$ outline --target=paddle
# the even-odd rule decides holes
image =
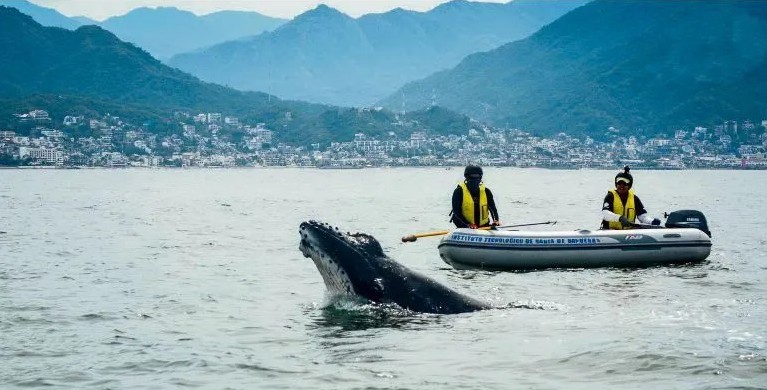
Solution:
[[[419,233],[407,236],[402,237],[402,242],[415,242],[419,238],[443,235],[447,234],[453,230],[442,230],[440,231],[436,231],[423,233]],[[532,223],[511,225],[495,226],[490,226],[477,228],[477,230],[484,230],[499,229],[517,227],[531,226],[540,225],[552,224],[553,225],[557,223],[557,221],[548,221],[544,222]]]

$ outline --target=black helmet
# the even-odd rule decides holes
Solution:
[[[631,188],[633,184],[633,178],[631,174],[629,173],[630,169],[630,167],[629,166],[625,166],[623,172],[619,172],[615,177],[615,182],[616,186],[619,181],[621,181],[626,182],[629,189],[630,188]]]
[[[467,165],[464,171],[464,177],[467,178],[470,176],[477,176],[477,175],[481,178],[483,174],[482,168],[478,166],[474,165]]]

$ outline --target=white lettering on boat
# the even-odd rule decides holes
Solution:
[[[457,233],[453,233],[450,237],[450,241],[473,243],[477,243],[501,245],[588,245],[601,244],[600,238],[594,237],[569,238],[561,237],[531,238],[502,237],[492,236],[482,236]]]

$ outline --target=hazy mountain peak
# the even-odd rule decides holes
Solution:
[[[348,19],[352,19],[351,17],[343,13],[336,9],[331,7],[324,4],[319,4],[318,6],[311,10],[305,12],[297,16],[293,21],[299,22],[307,20],[325,19],[329,20]]]
[[[357,20],[363,23],[370,21],[370,22],[374,22],[382,20],[382,19],[393,20],[403,19],[423,14],[422,12],[409,10],[405,9],[401,7],[397,7],[388,11],[380,13],[371,13],[360,16]]]
[[[6,6],[15,8],[25,14],[30,16],[38,23],[45,26],[60,27],[73,30],[82,24],[78,21],[67,17],[54,9],[39,6],[24,0],[0,0],[0,6]]]
[[[444,3],[441,4],[434,8],[434,10],[463,8],[469,6],[471,6],[470,2],[466,0],[451,0],[451,1]]]
[[[270,31],[283,24],[284,20],[265,16],[255,12],[235,11],[224,11],[202,16],[198,16],[191,12],[172,7],[151,8],[143,7],[135,9],[125,15],[108,18],[101,25],[125,41],[131,42],[143,48],[159,59],[166,59],[176,54],[195,51],[202,48],[259,34],[265,31]]]
[[[166,21],[170,18],[196,18],[197,16],[193,13],[189,11],[179,9],[175,7],[158,7],[154,8],[150,7],[141,7],[132,10],[121,16],[112,17],[104,21],[104,23],[115,20],[124,20],[128,18],[143,18],[148,22],[161,22]]]
[[[341,12],[323,3],[322,3],[318,5],[312,10],[310,10],[310,12],[321,13],[321,12],[330,13],[341,13]]]
[[[412,11],[407,10],[401,7],[397,7],[387,12],[390,14],[400,14],[411,13]]]

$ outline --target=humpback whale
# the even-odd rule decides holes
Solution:
[[[476,311],[491,308],[487,304],[459,293],[407,268],[385,255],[379,242],[372,236],[362,233],[344,233],[329,225],[315,221],[308,221],[300,224],[299,232],[301,237],[299,248],[305,257],[311,258],[321,275],[328,290],[335,295],[359,296],[375,303],[388,304],[395,304],[402,308],[416,312],[442,314],[452,314]]]

